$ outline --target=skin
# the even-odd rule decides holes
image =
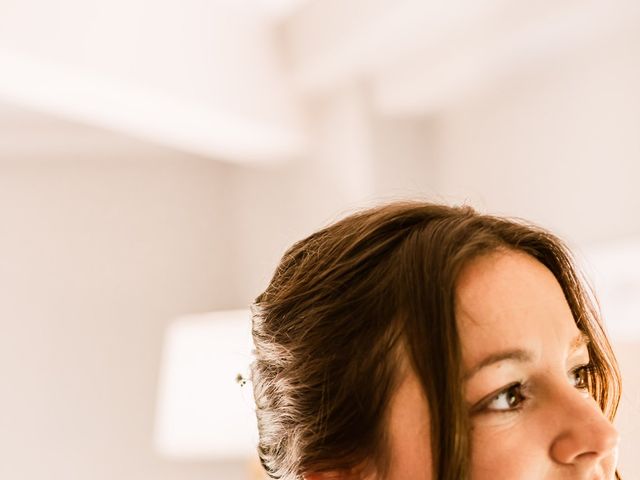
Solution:
[[[465,372],[475,371],[465,382],[466,400],[472,407],[472,477],[479,480],[492,478],[543,479],[614,479],[619,435],[581,383],[589,356],[584,339],[576,325],[560,286],[551,272],[534,258],[522,252],[499,252],[476,259],[463,272],[458,283],[456,313],[463,350]],[[488,365],[476,371],[476,366],[489,356],[507,351],[520,351],[517,355]],[[505,391],[510,384],[515,387]]]
[[[619,435],[584,388],[584,367],[590,360],[584,339],[575,323],[560,286],[551,272],[535,259],[523,253],[511,251],[500,251],[475,259],[461,272],[456,293],[456,316],[459,328],[465,373],[465,399],[470,409],[472,432],[471,475],[473,480],[485,480],[498,478],[548,480],[563,479],[587,480],[614,479]],[[392,467],[384,480],[432,480],[429,433],[429,415],[426,400],[416,375],[409,371],[391,401],[388,427]],[[353,471],[306,475],[307,480],[354,479]],[[380,480],[374,473],[356,477]]]

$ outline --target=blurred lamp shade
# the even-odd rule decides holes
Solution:
[[[247,378],[252,351],[250,314],[248,310],[232,310],[180,317],[166,331],[160,376],[156,414],[155,443],[156,450],[165,457],[188,460],[232,460],[247,459],[255,456],[257,439],[257,434],[251,384],[242,385],[238,382],[238,373]]]

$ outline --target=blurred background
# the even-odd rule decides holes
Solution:
[[[241,387],[234,376],[245,373],[249,360],[247,305],[266,285],[282,253],[293,242],[357,208],[399,197],[472,204],[482,211],[527,218],[560,234],[574,249],[596,287],[627,383],[618,425],[622,433],[620,468],[627,479],[640,478],[640,461],[634,453],[640,438],[640,45],[640,3],[636,1],[378,0],[0,0],[0,378],[0,477],[10,479],[247,480],[261,478],[255,466],[249,385]]]

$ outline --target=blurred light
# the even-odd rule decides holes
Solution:
[[[250,14],[271,22],[277,22],[285,20],[289,17],[294,14],[296,10],[302,7],[305,3],[309,3],[309,0],[215,0],[216,6],[231,10],[241,12],[245,14]]]
[[[628,341],[640,340],[640,239],[631,239],[623,241],[612,242],[587,249],[584,253],[586,258],[585,269],[593,284],[597,298],[600,304],[607,329],[613,340]]]
[[[281,19],[290,15],[305,2],[309,0],[253,0],[249,3],[254,3],[266,13],[269,17],[276,19]]]
[[[251,386],[238,384],[237,375],[241,374],[246,378],[251,360],[252,344],[250,330],[250,313],[246,310],[234,310],[187,316],[178,320],[168,328],[165,339],[156,418],[155,444],[158,452],[165,456],[177,459],[208,459],[215,460],[246,459],[255,454],[257,434]]]

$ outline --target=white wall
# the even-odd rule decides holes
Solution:
[[[0,378],[0,452],[0,477],[10,479],[108,480],[119,479],[244,479],[244,465],[178,464],[159,459],[152,448],[157,379],[164,328],[174,317],[186,313],[244,306],[244,298],[232,289],[233,257],[228,254],[232,234],[226,227],[230,213],[224,200],[228,197],[228,168],[209,161],[145,146],[103,132],[104,140],[118,145],[126,155],[100,153],[45,159],[0,156]],[[78,126],[77,137],[92,133]]]
[[[640,40],[635,34],[588,46],[578,55],[545,64],[540,68],[500,82],[470,98],[461,99],[457,105],[443,112],[438,120],[437,161],[440,168],[439,191],[458,199],[468,199],[491,211],[521,216],[541,223],[574,241],[589,242],[640,232],[640,195],[637,190],[637,180],[640,176],[640,87]]]

